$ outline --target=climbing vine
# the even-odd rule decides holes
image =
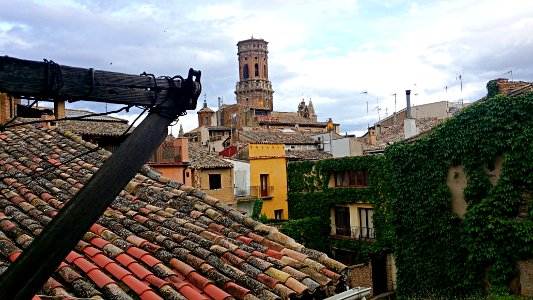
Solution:
[[[427,136],[412,143],[398,143],[386,149],[386,156],[391,166],[391,200],[387,209],[393,211],[392,222],[394,226],[394,248],[398,273],[398,295],[425,296],[429,292],[448,297],[479,295],[486,292],[501,296],[518,292],[512,283],[517,275],[517,264],[520,259],[533,258],[533,224],[529,204],[533,181],[532,165],[533,113],[533,95],[514,97],[496,95],[486,101],[474,104],[455,117],[450,119]],[[450,167],[462,166],[466,174],[467,185],[463,192],[467,208],[463,219],[452,211],[452,197],[447,183]],[[498,157],[503,157],[503,168],[497,179],[488,175],[494,168]],[[489,94],[498,94],[489,81]]]
[[[391,248],[391,229],[388,223],[388,216],[374,209],[374,225],[378,242],[372,248],[366,247],[367,243],[355,240],[340,241],[328,238],[330,231],[330,216],[331,208],[337,204],[360,203],[371,203],[374,207],[381,206],[387,201],[385,180],[387,176],[385,157],[381,155],[375,156],[351,157],[336,159],[329,159],[316,162],[305,161],[301,162],[291,162],[288,166],[289,190],[288,195],[289,219],[298,221],[299,226],[305,222],[312,223],[316,226],[321,226],[322,230],[312,231],[301,231],[297,228],[293,229],[288,229],[291,224],[286,225],[285,230],[298,237],[300,242],[320,239],[321,250],[328,253],[332,248],[340,248],[348,250],[357,250],[358,256],[362,259],[367,259],[371,253],[387,251]],[[368,170],[369,182],[368,187],[346,188],[329,188],[331,176],[336,171],[348,171],[351,170]],[[319,237],[315,232],[324,232],[323,236]],[[377,224],[381,224],[379,231]],[[318,224],[315,220],[321,220]]]
[[[397,292],[399,297],[456,298],[485,295],[505,296],[517,293],[518,261],[533,258],[533,207],[530,203],[533,187],[533,94],[515,97],[500,95],[496,84],[488,82],[489,96],[487,100],[473,104],[434,129],[431,133],[414,141],[397,143],[388,147],[383,155],[330,159],[317,162],[304,162],[290,163],[288,167],[289,185],[288,201],[290,219],[309,220],[314,217],[330,222],[331,208],[337,204],[368,202],[374,206],[374,224],[377,240],[372,247],[362,248],[355,241],[341,247],[357,250],[361,254],[381,252],[391,249],[394,253],[397,272]],[[333,171],[365,169],[369,171],[370,183],[368,188],[328,188]],[[466,208],[461,214],[452,210],[452,196],[448,181],[454,178],[453,168],[464,170],[467,185],[462,191]],[[300,238],[311,243],[312,233],[304,233]],[[503,161],[497,174],[493,172],[499,162]],[[329,248],[335,241],[329,240]]]

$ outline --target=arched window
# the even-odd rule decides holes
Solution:
[[[255,65],[255,75],[256,77],[259,76],[259,67],[257,63]]]
[[[249,77],[249,69],[248,64],[245,64],[243,68],[243,77],[246,79],[250,78]]]

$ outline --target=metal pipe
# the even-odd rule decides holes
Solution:
[[[406,94],[407,108],[406,106],[407,117],[408,119],[412,118],[411,109],[411,105],[410,98],[411,90],[406,90]]]
[[[370,294],[371,288],[356,287],[341,293],[335,295],[325,299],[326,300],[350,300],[363,299]]]

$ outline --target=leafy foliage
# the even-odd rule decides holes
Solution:
[[[328,254],[332,246],[349,250],[357,250],[362,253],[359,257],[368,258],[369,253],[388,251],[391,247],[392,230],[388,224],[390,216],[374,210],[374,221],[378,243],[374,247],[370,248],[361,246],[359,241],[348,241],[342,242],[322,238],[329,236],[330,228],[330,209],[337,204],[359,203],[370,203],[375,206],[383,206],[387,200],[386,194],[387,187],[385,183],[388,174],[384,156],[365,156],[323,160],[316,162],[305,161],[299,162],[292,162],[288,164],[289,191],[288,195],[289,219],[298,221],[303,220],[322,220],[314,226],[322,226],[322,230],[310,231],[305,231],[301,234],[294,235],[296,240],[304,244],[314,239],[320,239],[320,249]],[[350,170],[368,170],[369,176],[369,186],[357,188],[329,188],[328,185],[333,171],[348,171]],[[318,236],[316,232],[322,232],[324,236]],[[381,224],[378,228],[377,224]]]
[[[290,220],[281,226],[280,231],[292,237],[303,245],[309,248],[325,252],[329,251],[327,234],[328,236],[329,221],[318,217],[311,217],[307,218],[295,220]]]
[[[263,204],[263,203],[262,199],[259,198],[254,201],[254,205],[252,211],[251,218],[255,220],[260,220],[261,216],[261,212]],[[266,216],[265,217],[266,219]]]
[[[288,205],[290,219],[320,218],[329,222],[331,207],[337,204],[367,202],[373,205],[377,242],[367,249],[360,248],[353,240],[351,245],[334,245],[356,250],[362,255],[394,250],[397,271],[397,293],[400,298],[453,298],[476,297],[487,293],[493,297],[513,294],[509,284],[517,277],[517,261],[533,257],[533,206],[530,205],[533,185],[533,94],[515,97],[500,95],[496,84],[488,82],[489,99],[472,105],[437,127],[429,134],[413,142],[401,142],[388,147],[384,155],[333,159],[316,162],[304,162],[290,163],[288,167],[289,183]],[[463,192],[467,208],[463,219],[452,211],[452,197],[447,182],[449,168],[462,165],[467,176],[467,185]],[[370,174],[370,186],[366,188],[328,188],[332,172],[365,168]],[[488,172],[495,167],[497,157],[503,157],[503,168],[497,179]],[[299,237],[311,244],[312,234],[303,233]],[[329,240],[329,248],[336,241]]]
[[[531,171],[532,164],[533,116],[532,95],[510,98],[500,94],[486,101],[473,105],[435,130],[429,135],[411,144],[400,143],[387,148],[386,155],[392,167],[392,197],[387,208],[394,212],[394,248],[398,273],[398,295],[417,296],[416,291],[430,290],[446,297],[461,295],[466,296],[484,293],[484,280],[488,269],[489,294],[506,295],[510,293],[509,283],[517,274],[516,265],[520,258],[533,257],[533,223],[530,214],[527,218],[517,217],[518,207],[529,200],[533,181]],[[452,200],[446,181],[448,168],[462,164],[467,175],[468,184],[463,192],[468,207],[463,220],[451,211]],[[494,185],[490,182],[487,170],[493,167],[495,159],[503,154],[503,172]]]

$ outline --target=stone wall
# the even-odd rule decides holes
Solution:
[[[533,259],[527,259],[529,260],[518,261],[519,276],[519,280],[520,288],[519,295],[527,297],[533,297]]]
[[[370,263],[366,264],[362,264],[354,265],[349,267],[349,274],[348,276],[349,280],[348,285],[351,287],[372,287],[372,271]],[[374,297],[372,290],[368,298]]]

